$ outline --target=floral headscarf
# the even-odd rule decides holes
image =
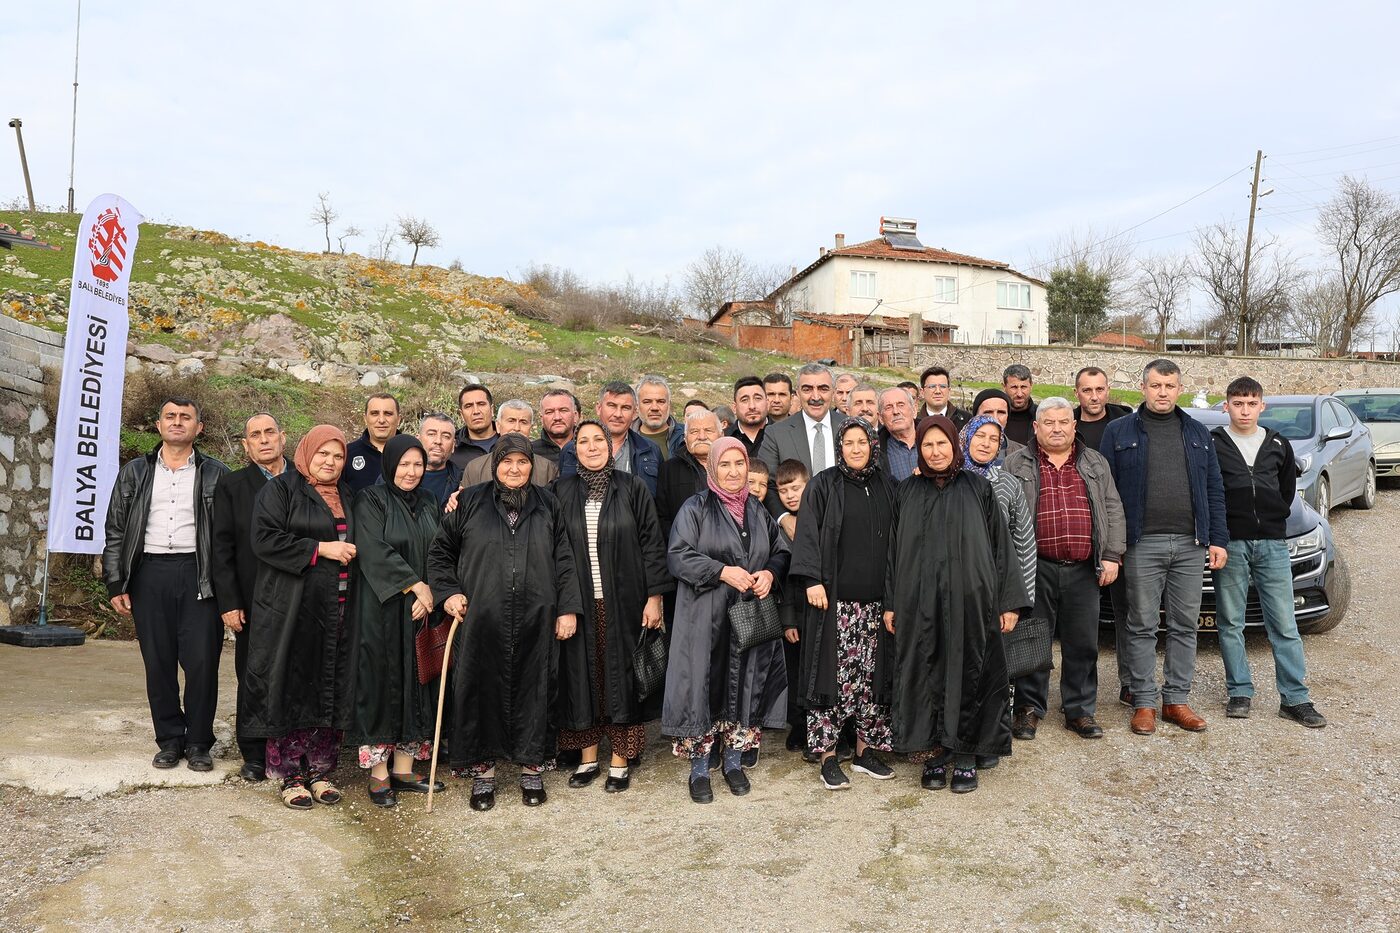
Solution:
[[[859,419],[854,418],[846,422],[838,431],[835,440],[837,468],[844,477],[863,485],[869,482],[881,468],[879,437],[874,428]],[[842,440],[845,434],[853,430],[862,430],[866,435],[870,448],[870,456],[865,466],[858,469],[851,467],[844,459],[842,448]]]
[[[599,470],[588,470],[579,460],[578,467],[578,474],[584,482],[587,490],[586,501],[601,501],[608,487],[614,469],[615,457],[607,428],[598,420],[588,419],[578,423],[575,433],[575,444],[577,444],[578,431],[590,425],[601,430],[608,445],[608,456],[604,465]]]
[[[989,479],[994,471],[1002,466],[1007,446],[1005,432],[998,420],[988,415],[978,415],[968,421],[960,433],[959,439],[965,454],[965,460],[963,468]],[[986,463],[980,463],[970,454],[970,443],[973,436],[985,425],[992,425],[997,429],[999,441],[998,449],[993,459]]]
[[[749,458],[746,447],[735,437],[722,437],[713,443],[708,454],[706,466],[708,488],[718,497],[737,524],[743,527],[747,502],[750,495],[746,484],[734,493],[724,489],[718,482],[718,467],[721,456],[731,450],[737,449],[744,455],[746,471]]]

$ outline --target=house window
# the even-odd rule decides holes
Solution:
[[[1022,283],[999,281],[997,285],[997,306],[1000,308],[1020,310],[1032,310],[1031,302],[1030,285]]]
[[[950,276],[934,276],[933,300],[942,303],[957,303],[957,278]]]
[[[1024,333],[1014,330],[996,330],[996,343],[1001,344],[1024,344]]]
[[[852,298],[876,298],[876,272],[852,271],[850,292]]]

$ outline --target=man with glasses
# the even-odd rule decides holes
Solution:
[[[921,387],[922,403],[919,409],[916,420],[932,415],[942,415],[951,419],[958,429],[962,428],[971,417],[969,413],[952,405],[950,401],[951,379],[948,369],[935,365],[925,369],[921,375]]]

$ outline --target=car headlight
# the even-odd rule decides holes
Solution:
[[[1376,454],[1384,454],[1393,456],[1400,455],[1400,441],[1386,444],[1376,448],[1375,451]]]
[[[1300,473],[1307,473],[1310,469],[1314,457],[1310,454],[1296,458],[1296,465]]]
[[[1310,531],[1302,535],[1287,540],[1287,548],[1290,558],[1314,553],[1324,548],[1324,538],[1322,526],[1318,525]]]

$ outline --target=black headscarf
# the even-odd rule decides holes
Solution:
[[[497,477],[498,468],[506,456],[512,453],[522,453],[530,463],[533,474],[533,455],[530,442],[524,435],[510,433],[499,435],[491,453],[491,473],[497,499],[508,512],[522,512],[529,489],[530,479],[520,488],[513,489],[502,484]]]
[[[409,491],[402,490],[395,483],[396,472],[402,457],[410,450],[417,449],[422,457],[425,470],[427,463],[426,451],[416,437],[410,434],[396,434],[388,440],[384,448],[381,461],[381,469],[384,483],[388,488],[389,494],[405,505],[415,515],[422,500],[419,494],[421,485]]]
[[[957,428],[949,418],[940,414],[921,419],[916,428],[916,448],[918,460],[919,475],[934,482],[940,489],[957,476],[963,467],[963,453],[960,446]],[[922,445],[925,436],[932,430],[941,430],[952,444],[953,456],[948,468],[937,472],[924,457]]]
[[[602,431],[609,451],[605,464],[598,470],[590,470],[583,466],[581,459],[578,463],[578,474],[583,480],[587,489],[586,501],[601,501],[608,487],[614,468],[614,457],[610,435],[606,427],[599,421],[592,419],[580,421],[575,430],[575,443],[577,444],[578,430],[590,424]]]
[[[975,396],[972,409],[972,413],[976,415],[984,401],[990,398],[999,398],[1006,402],[1009,413],[1011,409],[1011,401],[1009,395],[1000,389],[993,388],[989,388],[981,391]]]
[[[873,478],[880,468],[880,447],[877,431],[860,419],[854,418],[845,423],[838,431],[835,439],[836,465],[840,473],[849,480],[865,485]],[[866,435],[870,448],[870,455],[865,467],[858,469],[851,467],[844,459],[842,448],[842,440],[847,432],[858,429],[862,430]]]

